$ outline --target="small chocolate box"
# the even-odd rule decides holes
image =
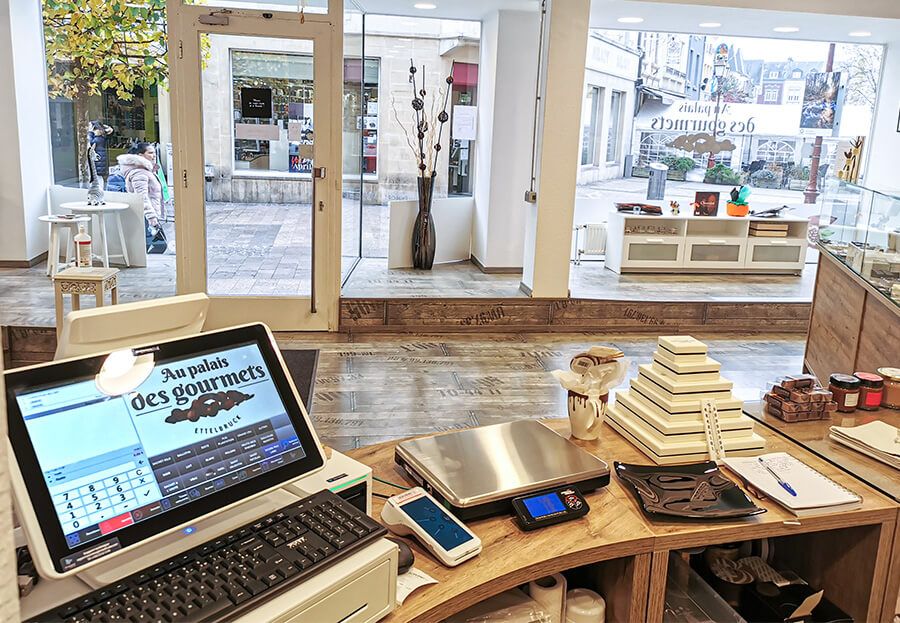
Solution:
[[[809,390],[798,389],[790,390],[790,400],[794,402],[801,403],[807,403],[811,402]]]
[[[809,398],[811,402],[816,403],[824,403],[832,400],[832,394],[829,390],[823,389],[814,389],[809,392]]]
[[[771,389],[772,393],[777,395],[786,399],[790,399],[791,391],[782,387],[779,385],[774,385]]]
[[[780,380],[782,387],[789,389],[803,389],[815,387],[818,383],[817,379],[815,376],[807,374],[801,374],[797,375],[790,375],[783,377]]]

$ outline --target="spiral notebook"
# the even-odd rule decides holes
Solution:
[[[861,505],[862,501],[861,497],[787,453],[771,453],[760,456],[765,462],[782,480],[790,485],[797,495],[793,496],[788,493],[759,461],[759,457],[741,457],[727,458],[723,460],[724,465],[747,485],[763,494],[797,516],[839,512],[853,509]]]

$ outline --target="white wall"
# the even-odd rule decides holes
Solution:
[[[878,189],[900,189],[900,166],[898,166],[898,154],[900,154],[900,132],[898,132],[898,117],[900,117],[900,40],[888,44],[885,48],[882,73],[882,79],[879,83],[879,90],[870,142],[868,147],[869,153],[863,183]]]
[[[473,223],[473,255],[485,268],[517,268],[522,267],[525,237],[526,204],[523,197],[530,184],[533,120],[540,19],[539,12],[501,11],[489,14],[483,21],[479,73],[478,113],[475,164],[475,215]]]
[[[47,212],[47,191],[52,179],[46,74],[40,2],[0,2],[0,121],[0,230],[0,261],[27,262],[47,251],[47,227],[36,219]]]

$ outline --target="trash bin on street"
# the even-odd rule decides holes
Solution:
[[[647,195],[647,200],[661,200],[664,198],[668,166],[661,163],[651,163],[649,166],[650,171],[649,175]]]

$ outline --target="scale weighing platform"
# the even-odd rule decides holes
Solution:
[[[584,494],[609,484],[610,477],[607,463],[587,452],[536,420],[523,420],[470,429],[401,442],[395,450],[395,461],[409,478],[427,491],[463,521],[512,513],[512,497],[566,485],[575,487]]]

